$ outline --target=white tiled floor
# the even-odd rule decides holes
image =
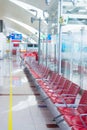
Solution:
[[[5,59],[0,61],[0,130],[59,130],[59,128],[58,127],[50,128],[47,127],[47,124],[54,124],[56,123],[52,121],[53,118],[51,114],[47,108],[44,103],[41,102],[41,98],[40,96],[34,87],[31,88],[31,84],[26,77],[25,72],[24,74],[23,68],[20,67],[20,62],[18,57],[14,57],[11,59]],[[11,107],[9,101],[10,103],[10,87],[11,83],[10,82],[11,74],[12,72],[12,129],[8,128],[9,124],[8,125],[9,119],[9,107]],[[11,73],[10,66],[10,62],[12,67],[12,71]],[[36,96],[35,94],[36,92]]]

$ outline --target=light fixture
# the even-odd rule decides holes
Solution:
[[[48,18],[49,16],[48,11],[47,10],[43,10],[43,16],[44,18]]]
[[[71,0],[73,5],[75,5],[77,2],[77,0]]]
[[[30,10],[28,11],[35,12],[35,17],[37,17],[37,10],[32,9],[28,9]]]
[[[31,23],[33,23],[37,18],[37,10],[32,9],[28,9],[30,10],[28,11],[35,12],[35,16],[33,17],[31,17]]]

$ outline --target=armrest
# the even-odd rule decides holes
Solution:
[[[49,81],[49,79],[43,78],[41,79],[47,82]]]
[[[78,105],[76,104],[61,104],[55,103],[55,106],[58,107],[64,107],[73,108],[77,108]]]
[[[69,94],[60,94],[63,96],[71,96],[75,97],[77,95]]]
[[[85,113],[81,114],[79,115],[81,116],[87,116],[87,114]]]
[[[65,99],[72,99],[76,98],[76,96],[73,96],[69,97],[62,97]]]
[[[80,104],[77,106],[86,106],[87,108],[87,104]]]
[[[52,89],[47,90],[50,92],[56,92]]]

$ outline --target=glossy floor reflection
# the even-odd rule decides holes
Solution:
[[[10,59],[8,59],[0,60],[0,130],[59,130],[58,126],[52,120],[53,118],[51,114],[44,103],[42,101],[41,103],[41,98],[35,87],[33,86],[32,82],[29,82],[23,70],[24,69],[20,67],[20,61],[18,57],[14,57]],[[11,80],[12,78],[12,82]],[[9,117],[10,115],[10,119]]]

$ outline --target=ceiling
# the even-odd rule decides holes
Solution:
[[[35,10],[40,9],[43,11],[47,11],[46,10],[51,14],[55,14],[54,16],[57,20],[57,14],[58,0],[49,0],[50,2],[49,7],[46,3],[45,0],[13,0],[0,0],[0,19],[3,19],[5,23],[6,27],[8,31],[7,31],[8,33],[14,30],[15,30],[24,34],[28,36],[33,36],[33,39],[36,40],[37,40],[38,34],[38,20],[35,20],[32,24],[31,21],[31,17],[34,17],[35,14],[36,13],[31,11],[31,9],[34,9],[32,6],[34,6]],[[64,15],[69,17],[69,21],[68,24],[80,24],[87,25],[87,0],[63,0],[63,13]],[[47,23],[45,23],[42,19],[41,31],[43,32],[47,30]],[[21,3],[23,2],[23,7],[21,7]],[[31,30],[33,29],[29,27],[33,27],[34,30],[33,31]],[[18,2],[20,2],[19,5],[18,4],[17,6]],[[32,5],[31,6],[27,6],[30,5]],[[32,14],[33,13],[34,13],[34,15]],[[26,5],[27,4],[29,5]]]
[[[31,17],[33,17],[35,16],[31,14],[32,12],[28,10],[32,8],[27,9],[23,9],[23,8],[8,0],[0,0],[0,19],[3,19],[5,23],[6,28],[10,30],[8,31],[14,30],[18,31],[26,35],[32,35],[36,33],[37,33],[38,29],[38,23],[37,19],[34,23],[31,23]],[[38,2],[35,2],[35,0],[21,0],[21,2],[32,5],[42,10],[46,9],[47,5],[46,5],[44,0],[38,0]],[[37,30],[36,31],[35,33],[35,29],[32,33],[32,29],[28,27],[32,27]],[[16,2],[17,4],[17,0],[13,0]],[[21,24],[25,24],[24,26]]]

